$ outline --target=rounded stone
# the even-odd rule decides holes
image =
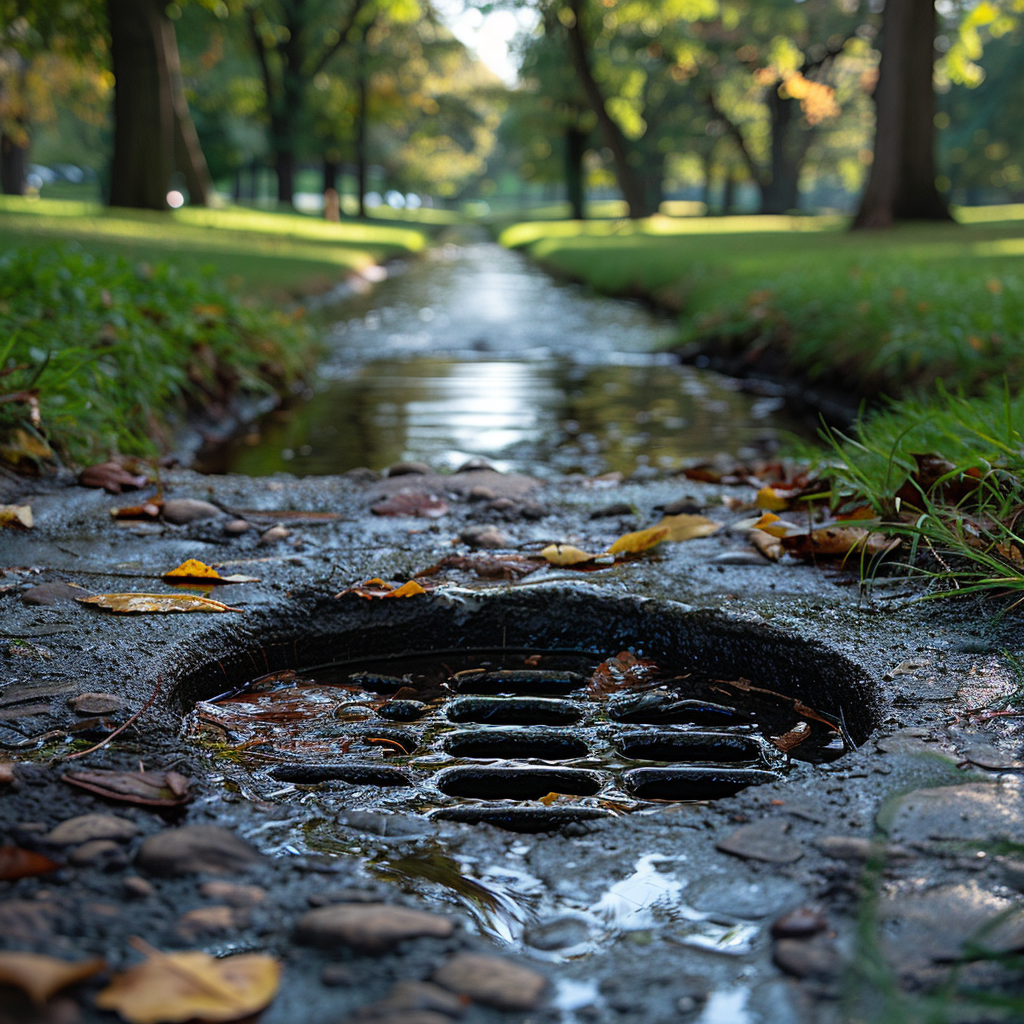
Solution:
[[[43,837],[46,841],[56,845],[75,845],[97,840],[127,841],[136,836],[140,830],[136,824],[128,819],[110,814],[87,814],[66,820],[58,825]]]
[[[184,525],[192,522],[214,518],[223,515],[223,510],[209,502],[190,498],[180,498],[165,501],[163,506],[162,513],[164,520],[176,525]]]
[[[473,548],[480,549],[495,549],[506,548],[511,545],[510,539],[499,527],[492,525],[481,525],[466,528],[460,535],[460,540]]]
[[[397,463],[387,468],[386,472],[386,476],[390,478],[409,475],[428,475],[432,473],[431,467],[423,463],[410,461]]]
[[[537,972],[500,957],[480,954],[459,954],[440,967],[432,977],[435,982],[476,1002],[502,1010],[523,1011],[535,1008],[539,1003],[547,985],[547,979]]]
[[[243,519],[234,519],[227,523],[224,528],[225,533],[232,535],[238,535],[243,534],[249,531],[253,528],[250,523]]]
[[[771,926],[771,935],[777,939],[794,938],[807,938],[827,930],[828,922],[824,915],[812,908],[801,906],[790,911],[777,919]]]
[[[402,907],[379,903],[335,904],[308,911],[300,918],[296,926],[296,938],[299,943],[324,947],[343,945],[362,952],[377,953],[386,951],[405,939],[421,937],[447,938],[453,933],[455,924],[450,918]]]
[[[113,714],[123,711],[125,707],[125,701],[115,694],[103,692],[94,692],[90,691],[77,696],[70,701],[71,708],[77,713],[83,715],[106,715]]]
[[[64,602],[71,602],[79,598],[89,596],[90,591],[61,582],[51,582],[37,585],[29,588],[23,592],[21,597],[22,603],[28,606],[48,606]]]
[[[243,870],[260,862],[262,858],[255,849],[229,831],[215,826],[195,825],[166,829],[147,838],[140,847],[136,860],[139,867],[154,875],[175,876],[196,873],[227,874]]]
[[[70,863],[78,867],[92,867],[110,871],[126,867],[128,859],[122,847],[115,841],[108,839],[95,839],[84,843],[73,851],[69,858]]]

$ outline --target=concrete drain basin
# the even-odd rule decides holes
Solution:
[[[214,767],[256,795],[280,799],[315,786],[323,798],[349,809],[402,812],[522,831],[545,831],[571,822],[619,815],[665,803],[719,799],[752,785],[782,780],[793,761],[829,762],[863,741],[877,722],[874,689],[857,665],[832,649],[766,628],[664,602],[546,591],[492,595],[456,602],[433,598],[370,602],[360,598],[319,606],[307,620],[317,626],[294,632],[289,622],[252,645],[183,674],[176,687],[187,739],[205,750]]]

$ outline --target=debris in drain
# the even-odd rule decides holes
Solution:
[[[539,831],[670,802],[714,800],[750,786],[782,779],[789,760],[832,761],[850,746],[840,725],[796,699],[741,679],[724,680],[662,664],[627,650],[610,657],[580,652],[503,649],[428,653],[345,663],[261,677],[248,686],[197,705],[185,720],[188,735],[220,757],[225,773],[262,795],[281,783],[323,786],[326,800],[338,788],[348,808],[411,811],[449,820],[486,823],[520,831]]]

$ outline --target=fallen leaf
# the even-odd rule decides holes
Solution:
[[[10,527],[18,529],[28,529],[33,527],[34,523],[31,507],[27,505],[0,505],[0,528]]]
[[[196,559],[188,559],[172,570],[164,574],[162,578],[167,582],[175,583],[188,582],[238,583],[258,582],[257,578],[241,575],[221,576],[217,570]]]
[[[449,506],[445,501],[431,493],[409,489],[404,489],[370,507],[374,515],[387,516],[416,516],[426,518],[436,518],[446,515],[449,511]]]
[[[663,526],[657,526],[645,530],[628,533],[620,537],[607,549],[608,553],[616,555],[623,554],[636,554],[647,550],[659,544],[667,538],[670,529]]]
[[[540,555],[552,565],[566,567],[594,561],[598,556],[589,554],[574,546],[562,544],[551,544],[541,550]]]
[[[163,508],[163,501],[155,500],[138,505],[122,507],[118,509],[111,509],[110,515],[117,520],[143,520],[147,521],[159,519]]]
[[[82,603],[88,603],[112,612],[122,614],[137,614],[183,612],[241,612],[242,609],[229,606],[213,599],[191,595],[176,595],[141,593],[115,593],[96,595],[84,598],[75,598]]]
[[[352,595],[368,599],[396,597],[401,598],[410,597],[427,593],[427,589],[415,581],[410,581],[399,586],[385,581],[379,578],[372,578],[340,592],[334,596],[338,598]]]
[[[812,735],[808,722],[800,721],[784,734],[770,737],[770,741],[776,748],[785,753],[793,749]]]
[[[789,507],[789,500],[778,492],[776,489],[770,486],[765,486],[758,492],[755,502],[757,507],[770,511],[780,511]]]
[[[778,560],[784,552],[781,540],[766,531],[752,528],[747,535],[749,541],[762,555],[774,561]]]
[[[679,514],[665,517],[655,525],[655,529],[664,528],[668,531],[664,539],[667,542],[680,542],[712,535],[722,529],[722,524],[701,515],[689,514]]]
[[[0,984],[12,985],[24,991],[37,1006],[45,1003],[55,994],[68,986],[98,973],[106,968],[106,962],[99,958],[76,961],[67,961],[36,953],[8,951],[0,951]]]
[[[78,482],[80,486],[94,488],[101,488],[112,494],[119,494],[126,489],[136,489],[146,486],[147,480],[146,476],[133,474],[116,462],[110,461],[105,463],[95,465],[84,468],[79,475]]]
[[[637,658],[631,651],[622,651],[618,655],[603,662],[595,669],[587,686],[587,691],[595,695],[611,693],[624,689],[646,685],[651,682],[659,667],[654,661]]]
[[[780,542],[785,550],[796,557],[806,560],[821,558],[832,559],[844,559],[853,554],[865,554],[871,557],[888,553],[900,545],[899,538],[890,538],[876,532],[854,527],[829,527],[816,529],[807,533],[792,534],[782,538]]]
[[[792,525],[780,519],[780,517],[770,512],[766,512],[753,524],[752,529],[766,533],[773,537],[778,538],[784,537],[793,529]]]
[[[41,854],[11,845],[0,846],[0,881],[13,881],[23,878],[46,874],[61,867],[60,864]]]
[[[121,772],[98,769],[90,771],[69,772],[61,776],[62,781],[115,801],[144,806],[174,807],[187,803],[191,798],[189,779],[176,772],[154,771]]]
[[[481,554],[447,556],[435,565],[418,573],[418,577],[432,576],[449,570],[470,572],[483,579],[517,579],[539,570],[543,564],[539,558],[513,554]]]
[[[406,598],[421,595],[428,592],[420,584],[412,580],[393,590],[384,596],[388,598]]]
[[[276,959],[262,954],[243,954],[218,959],[198,951],[162,953],[135,939],[132,944],[146,953],[147,961],[113,977],[110,985],[95,996],[96,1007],[116,1011],[132,1024],[175,1024],[196,1018],[210,1022],[233,1021],[259,1012],[273,1000],[279,987],[280,965]]]

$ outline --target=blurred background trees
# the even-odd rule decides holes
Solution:
[[[948,203],[1017,200],[1024,194],[1024,54],[1016,0],[937,7],[925,0],[784,0],[506,0],[534,20],[511,44],[519,72],[513,85],[500,80],[461,41],[429,0],[0,0],[0,187],[7,194],[99,192],[112,204],[164,210],[169,202],[213,203],[220,198],[315,209],[328,188],[341,193],[343,211],[359,215],[384,195],[396,206],[483,200],[500,204],[560,202],[565,215],[584,217],[595,202],[616,200],[635,218],[665,210],[782,213],[800,209],[857,212],[856,223],[867,227],[948,216]]]

